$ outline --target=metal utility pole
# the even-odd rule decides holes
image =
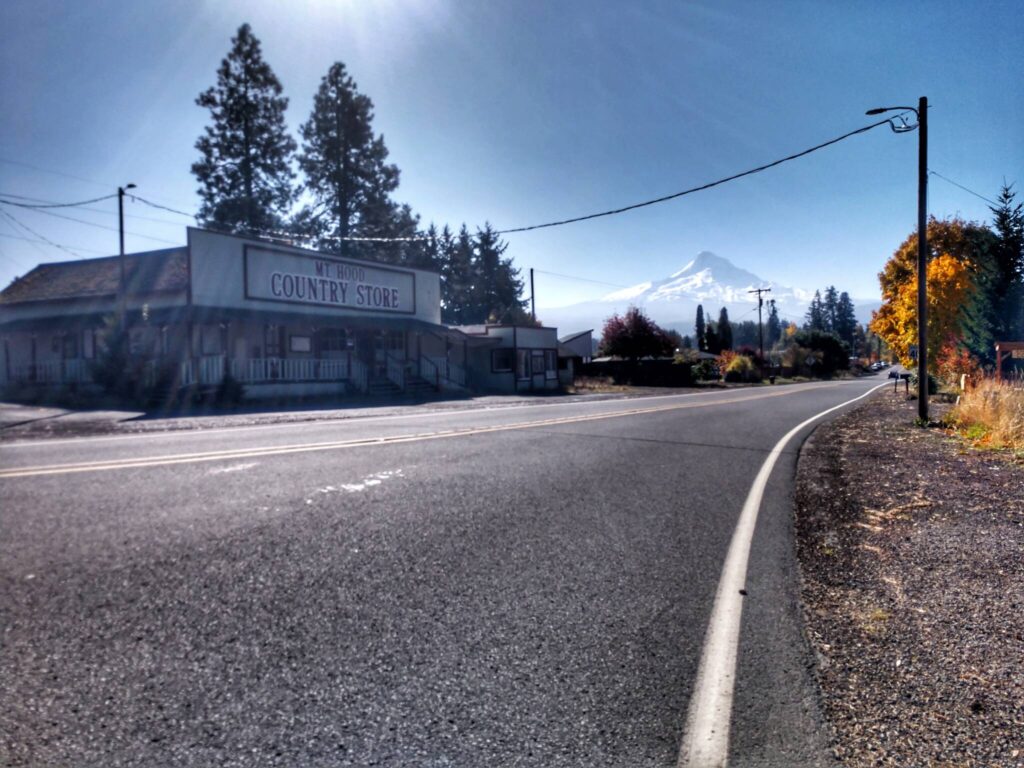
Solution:
[[[123,201],[127,189],[135,188],[136,184],[130,183],[123,187],[118,187],[119,250],[119,287],[118,292],[119,300],[118,304],[119,324],[122,332],[126,331],[126,265],[124,239],[124,224]]]
[[[759,288],[750,290],[747,293],[756,293],[758,300],[758,314],[759,340],[760,354],[763,367],[765,358],[764,355],[764,339],[762,321],[762,311],[763,301],[762,294],[771,292],[771,288]]]
[[[530,277],[531,299],[531,316],[534,322],[536,322],[535,292],[534,283],[534,268],[530,267]]]
[[[919,136],[918,221],[918,342],[918,411],[920,421],[927,423],[929,418],[927,357],[927,272],[928,254],[927,231],[927,181],[928,177],[927,160],[927,97],[920,97],[918,112]]]
[[[875,115],[890,111],[914,112],[917,118],[917,125],[908,125],[902,116],[898,115],[888,121],[892,130],[897,133],[919,130],[918,227],[917,291],[918,349],[917,367],[918,371],[918,414],[921,421],[927,423],[929,416],[928,393],[927,352],[927,274],[928,254],[927,231],[927,146],[928,108],[927,97],[920,97],[918,108],[906,106],[876,108],[866,111],[867,115]]]

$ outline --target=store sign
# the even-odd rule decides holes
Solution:
[[[244,253],[246,298],[291,303],[400,314],[415,314],[415,275],[410,272],[329,258],[273,250],[261,247],[247,246]]]

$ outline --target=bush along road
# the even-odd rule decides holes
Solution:
[[[1024,766],[1024,532],[1024,464],[1007,453],[976,450],[942,430],[914,427],[915,403],[886,390],[853,411],[818,429],[803,448],[798,470],[796,528],[808,638],[816,654],[823,709],[832,726],[835,756],[846,766]]]

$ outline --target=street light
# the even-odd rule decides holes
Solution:
[[[122,333],[126,332],[126,271],[124,237],[124,226],[123,199],[127,190],[135,188],[136,184],[130,183],[123,187],[118,187],[119,241],[120,266],[119,287],[119,320]]]
[[[928,420],[927,329],[926,281],[928,256],[927,233],[927,97],[920,97],[918,108],[906,106],[884,107],[867,110],[866,115],[878,115],[890,111],[913,112],[917,118],[917,125],[910,125],[899,115],[889,120],[890,127],[897,134],[919,129],[918,224],[918,261],[917,265],[918,287],[917,295],[918,313],[918,418],[925,424]]]

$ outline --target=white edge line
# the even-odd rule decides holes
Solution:
[[[730,725],[743,601],[740,590],[744,589],[750,549],[764,491],[774,466],[788,442],[803,429],[820,418],[866,397],[887,384],[883,383],[854,398],[827,409],[805,420],[790,430],[777,442],[764,462],[754,480],[741,511],[722,570],[708,627],[679,753],[677,768],[725,768],[728,758]]]

